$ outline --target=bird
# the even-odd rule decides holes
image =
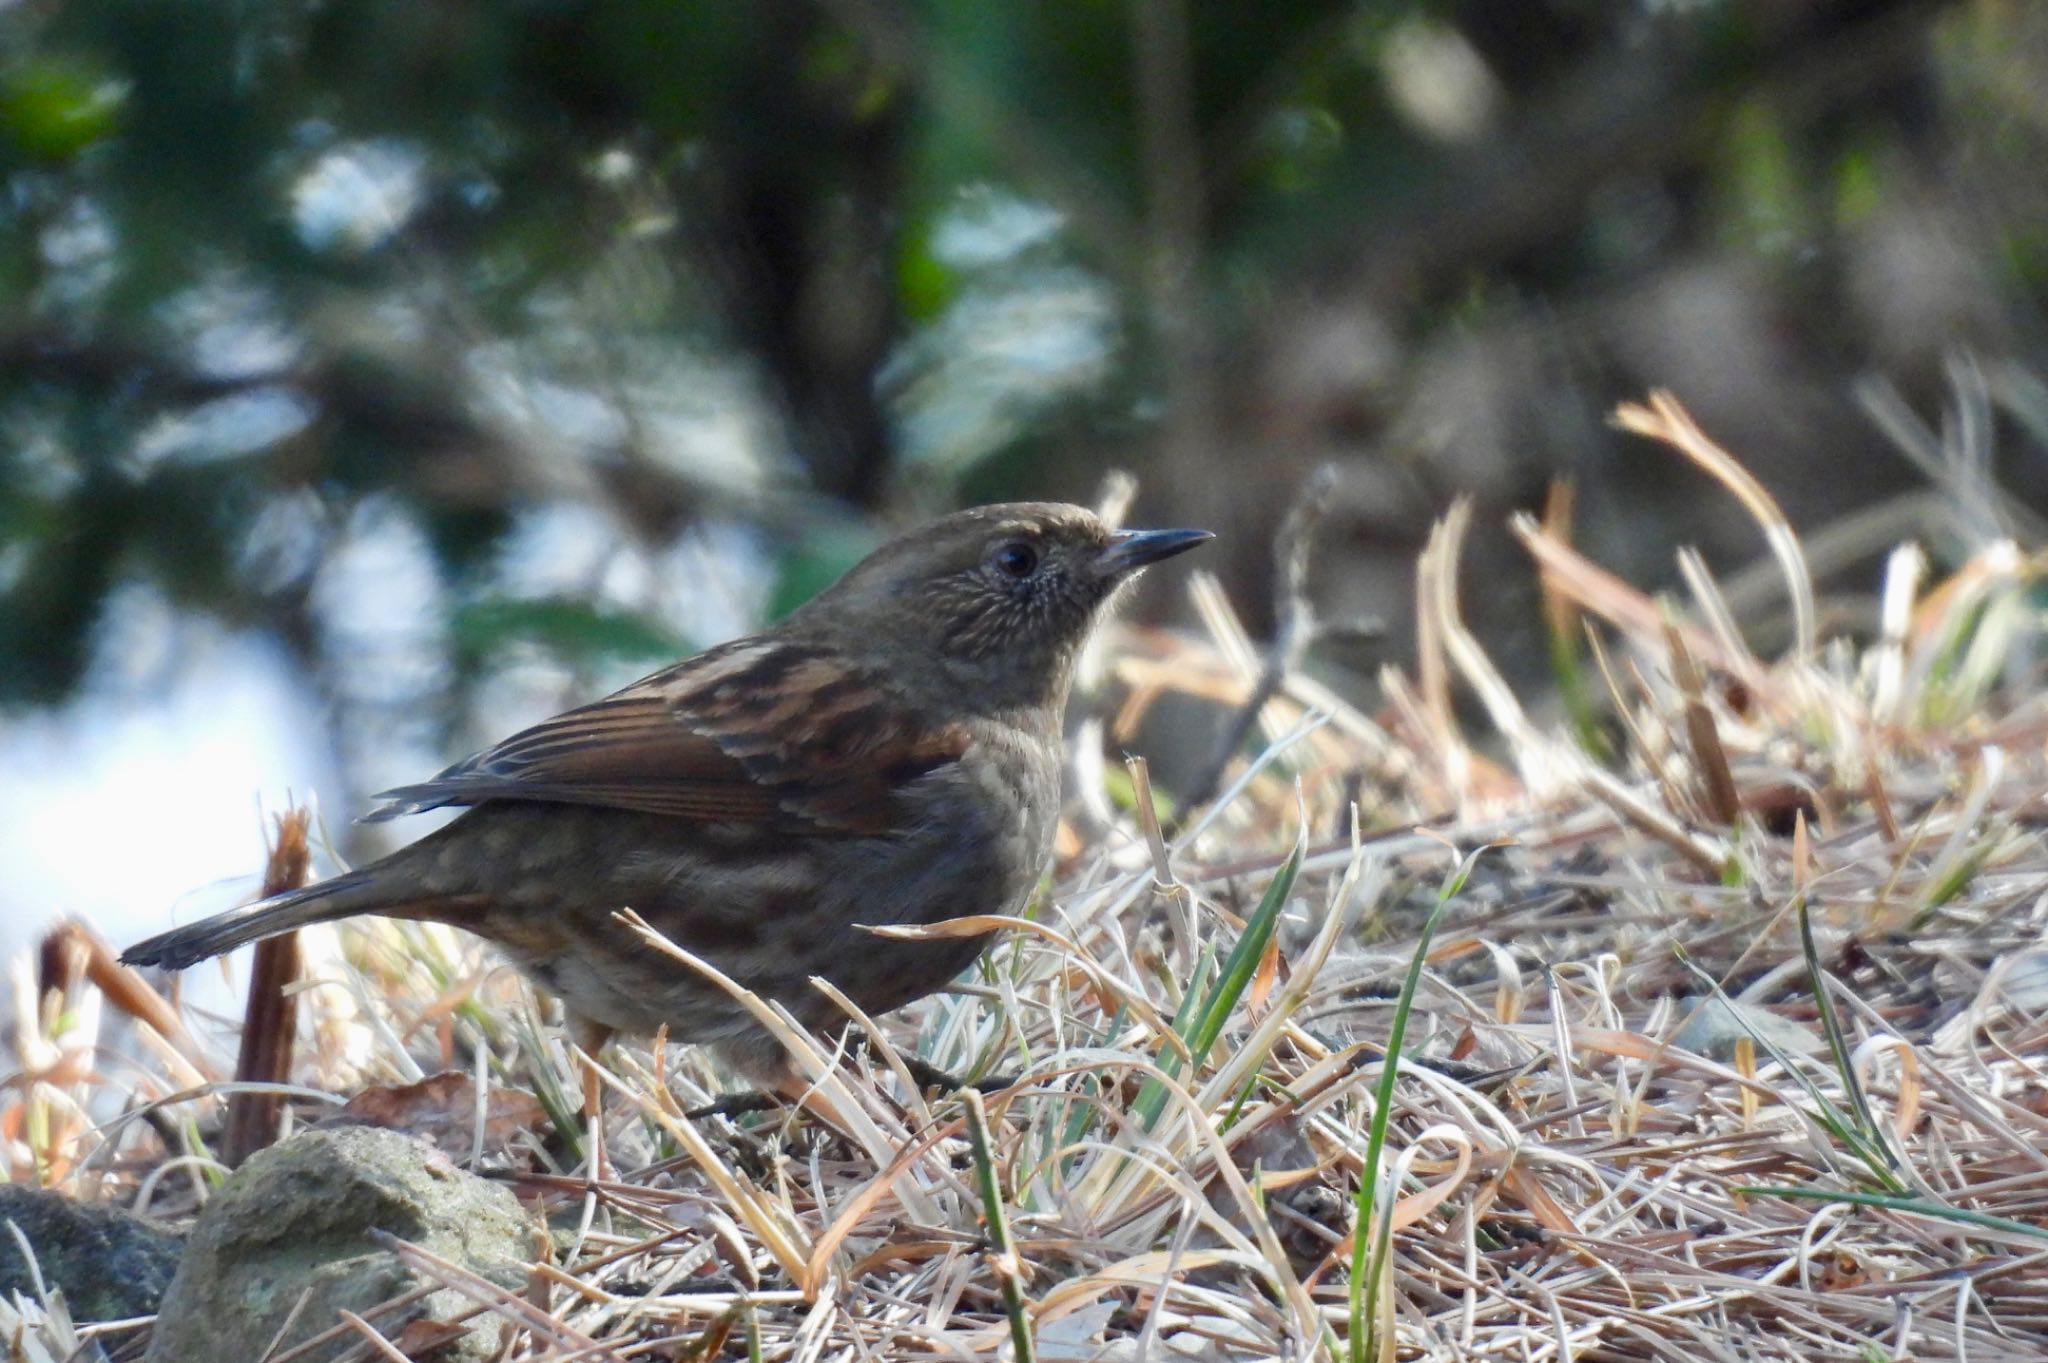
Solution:
[[[1060,804],[1063,716],[1081,649],[1104,608],[1141,569],[1213,538],[1207,530],[1117,530],[1079,505],[1011,502],[955,512],[887,542],[783,621],[666,667],[610,695],[539,722],[419,783],[384,792],[365,822],[454,807],[460,816],[382,859],[297,890],[227,911],[130,946],[122,962],[178,970],[264,937],[363,914],[448,924],[489,940],[560,1003],[587,1055],[619,1032],[703,1044],[754,1083],[786,1090],[795,1076],[780,1045],[722,988],[649,943],[619,917],[629,908],[666,937],[819,1032],[846,1016],[811,980],[821,976],[873,1016],[941,990],[979,957],[991,934],[888,939],[867,929],[1021,911],[1050,861]]]

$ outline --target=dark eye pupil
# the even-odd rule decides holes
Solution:
[[[1038,564],[1038,555],[1030,545],[1019,543],[1004,545],[997,553],[994,560],[999,569],[1010,576],[1022,578],[1032,572]]]

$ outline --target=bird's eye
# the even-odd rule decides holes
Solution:
[[[1039,554],[1033,546],[1024,542],[1009,542],[995,551],[992,561],[999,571],[1013,578],[1021,579],[1030,575],[1039,565]]]

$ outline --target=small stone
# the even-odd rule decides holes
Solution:
[[[1672,1041],[1678,1048],[1725,1062],[1732,1059],[1738,1040],[1746,1037],[1757,1041],[1757,1063],[1769,1061],[1769,1046],[1793,1055],[1814,1055],[1825,1049],[1825,1041],[1811,1030],[1768,1009],[1717,994],[1702,1001],[1682,1025]]]
[[[1998,993],[2002,990],[2005,1002],[2018,1009],[2030,1012],[2038,1011],[2048,1003],[2048,951],[2038,947],[2025,950],[2006,960],[1994,973],[1995,985],[1989,981],[1980,996],[1979,1006],[1994,1005],[1998,1001]]]
[[[13,1221],[32,1249],[45,1286],[62,1290],[72,1319],[81,1322],[124,1320],[154,1314],[177,1267],[182,1246],[181,1237],[116,1207],[79,1202],[52,1191],[0,1184],[0,1222]],[[0,1300],[15,1291],[32,1300],[36,1295],[33,1279],[15,1238],[0,1224]]]
[[[369,1238],[373,1228],[412,1242],[513,1292],[523,1288],[532,1244],[529,1221],[509,1188],[462,1171],[425,1141],[397,1132],[363,1126],[306,1131],[251,1158],[208,1203],[192,1229],[183,1260],[165,1298],[147,1356],[149,1363],[264,1357],[296,1308],[298,1313],[279,1346],[287,1349],[337,1325],[342,1308],[364,1316],[390,1339],[415,1320],[448,1321],[477,1305],[472,1296],[446,1288],[398,1310],[379,1310],[386,1303],[430,1282]],[[472,1363],[495,1353],[502,1316],[487,1311],[430,1356],[438,1363]],[[350,1335],[304,1357],[318,1363],[358,1350],[361,1337]]]

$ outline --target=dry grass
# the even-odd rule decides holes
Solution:
[[[613,1182],[587,1184],[576,1161],[573,1063],[520,984],[438,929],[355,928],[300,998],[300,1084],[336,1096],[450,1067],[539,1094],[553,1124],[451,1115],[461,1144],[550,1208],[558,1251],[523,1300],[467,1284],[504,1326],[503,1359],[891,1358],[1980,1359],[2048,1357],[2048,953],[2038,946],[2048,905],[2039,557],[1987,540],[1940,581],[1911,548],[1889,560],[1880,626],[1865,645],[1826,638],[1804,551],[1765,494],[1663,397],[1619,417],[1714,472],[1758,519],[1793,627],[1785,657],[1754,657],[1705,566],[1686,559],[1687,600],[1651,600],[1574,554],[1560,512],[1513,526],[1543,576],[1563,701],[1536,713],[1504,682],[1458,618],[1462,507],[1441,525],[1421,565],[1424,665],[1386,678],[1384,711],[1366,715],[1299,674],[1297,637],[1276,669],[1249,644],[1212,583],[1197,583],[1206,641],[1122,635],[1106,656],[1126,695],[1123,730],[1167,689],[1245,705],[1265,751],[1227,769],[1220,797],[1185,821],[1155,815],[1145,774],[1079,764],[1086,790],[1053,887],[960,990],[855,1030],[868,1049],[805,1049],[840,1131],[798,1114],[691,1121],[718,1082],[689,1051],[621,1047],[606,1055]],[[221,1051],[178,1027],[82,946],[66,954],[43,1005],[25,972],[11,983],[17,1068],[0,1120],[12,1175],[178,1215],[207,1193]],[[911,1053],[961,1074],[1020,1076],[987,1098],[918,1094],[899,1060]],[[102,1047],[107,1002],[148,1021]],[[139,1355],[137,1327],[94,1332],[117,1357]],[[1494,733],[1468,735],[1453,699],[1462,690]],[[59,1321],[26,1336],[63,1358]],[[459,1270],[414,1256],[424,1272],[465,1289]]]

